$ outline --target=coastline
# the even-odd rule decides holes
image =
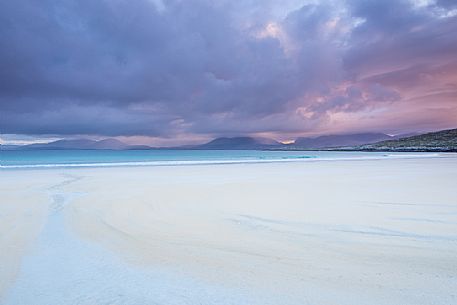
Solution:
[[[457,154],[450,152],[405,152],[357,151],[342,151],[320,150],[299,151],[263,150],[238,150],[234,152],[251,153],[254,155],[240,156],[233,158],[230,155],[224,158],[215,159],[209,158],[200,158],[186,159],[190,156],[179,156],[183,159],[164,159],[150,160],[146,158],[138,160],[110,161],[96,161],[89,159],[82,161],[67,160],[69,162],[28,163],[31,162],[19,163],[15,162],[11,164],[7,157],[0,166],[0,170],[30,169],[74,168],[107,167],[131,167],[154,166],[187,166],[210,165],[249,164],[261,163],[314,162],[343,161],[372,160],[392,159],[399,158],[405,159],[414,158],[438,158],[455,157]],[[297,152],[305,152],[311,154],[303,155],[254,156],[261,153],[278,152],[288,152],[292,153]],[[100,154],[106,151],[99,150],[65,150],[62,152],[78,153],[83,152]],[[207,150],[204,152],[209,152],[213,153],[222,152],[229,155],[232,151],[226,150]],[[122,154],[130,151],[107,151],[113,154]],[[185,152],[199,152],[203,150],[186,150]],[[31,151],[32,153],[37,152],[41,153],[47,150],[40,151]],[[333,153],[326,157],[327,153]],[[51,152],[58,153],[58,150]],[[144,152],[144,150],[135,152]]]

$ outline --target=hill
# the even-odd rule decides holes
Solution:
[[[282,146],[282,144],[272,139],[265,138],[243,137],[220,137],[222,138],[217,138],[207,143],[199,145],[193,146],[192,149],[200,149],[223,150],[237,150],[264,149],[268,149]]]
[[[325,135],[317,137],[302,137],[296,139],[292,146],[297,148],[308,149],[316,149],[337,147],[344,146],[353,146],[372,143],[392,139],[393,137],[383,133],[360,133],[358,134],[336,135]]]
[[[131,145],[126,144],[116,139],[110,139],[112,138],[97,141],[86,139],[59,140],[48,143],[42,143],[32,144],[14,147],[13,149],[18,150],[93,150],[91,149],[100,150],[116,150],[139,149],[147,149],[151,148],[147,146]]]
[[[358,147],[350,147],[351,150],[361,150],[384,151],[432,151],[453,152],[457,152],[457,129],[452,129],[448,130],[445,130],[418,135],[394,140],[382,141],[377,143],[357,146]]]

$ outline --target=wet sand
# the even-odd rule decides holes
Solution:
[[[0,260],[0,304],[198,304],[452,304],[457,302],[457,194],[454,187],[457,174],[457,157],[450,155],[443,158],[431,158],[250,164],[97,168],[77,169],[6,170],[0,172],[0,188],[3,199],[0,208],[1,249]]]

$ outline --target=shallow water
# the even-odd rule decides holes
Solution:
[[[358,159],[397,158],[426,157],[435,157],[441,155],[436,153],[395,153],[373,152],[339,152],[317,151],[273,151],[251,150],[125,150],[121,151],[109,150],[36,150],[32,151],[0,151],[0,168],[6,169],[15,168],[41,168],[64,167],[91,167],[171,165],[213,164],[224,163],[282,162],[325,160]]]

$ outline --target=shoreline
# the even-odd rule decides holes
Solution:
[[[295,156],[279,158],[263,159],[242,159],[198,160],[166,160],[144,161],[105,162],[71,163],[26,164],[10,165],[0,165],[0,171],[5,170],[36,169],[47,169],[60,168],[64,169],[79,168],[131,167],[178,166],[220,165],[241,164],[259,164],[278,163],[301,162],[317,162],[340,161],[375,160],[398,159],[425,158],[444,158],[457,156],[457,154],[450,152],[410,152],[406,155],[401,152],[384,152],[386,154],[374,156],[340,157],[331,157],[303,156]],[[338,151],[314,151],[317,152],[340,152]]]

